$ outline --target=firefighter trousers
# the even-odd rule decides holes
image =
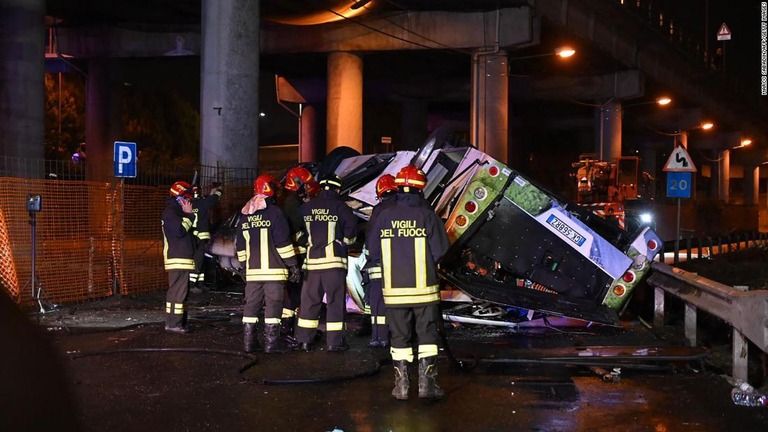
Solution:
[[[256,282],[247,282],[245,288],[245,303],[243,313],[243,323],[254,323],[258,322],[258,315],[264,307],[264,320],[265,324],[279,324],[282,312],[283,304],[284,282],[280,281],[260,281]]]
[[[168,273],[169,288],[166,295],[166,326],[176,328],[184,326],[185,306],[185,302],[188,294],[189,278],[190,270],[169,270]]]
[[[197,239],[196,237],[195,242],[194,255],[193,259],[194,259],[195,270],[190,273],[190,282],[202,285],[205,280],[205,270],[204,272],[205,255],[209,241],[208,239]]]
[[[368,302],[370,306],[370,312],[372,327],[371,341],[387,341],[389,338],[389,327],[386,318],[386,309],[383,296],[382,288],[383,284],[382,279],[370,279],[369,288]]]
[[[297,310],[300,305],[302,286],[302,282],[293,283],[288,281],[285,284],[283,306],[283,318],[294,318]],[[303,261],[302,256],[298,255],[298,264],[300,268]]]
[[[319,317],[324,293],[327,300],[326,325],[326,342],[329,347],[343,345],[344,322],[346,303],[346,273],[344,269],[338,269],[316,270],[307,272],[307,276],[302,287],[302,291],[297,334],[297,340],[301,343],[311,343],[315,336],[319,322]]]
[[[394,307],[390,305],[386,310],[387,320],[390,332],[390,340],[392,357],[394,361],[405,360],[409,362],[413,362],[413,344],[417,341],[419,359],[437,355],[440,341],[438,326],[441,322],[439,315],[439,304],[435,303],[422,306],[412,307]],[[414,329],[416,340],[414,340]]]

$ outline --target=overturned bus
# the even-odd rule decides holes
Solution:
[[[359,217],[367,221],[376,202],[375,181],[383,174],[395,175],[403,166],[412,163],[421,168],[429,178],[424,196],[443,220],[452,245],[440,264],[440,274],[449,286],[466,294],[471,303],[493,305],[501,320],[531,319],[532,313],[567,317],[617,326],[619,313],[628,303],[633,291],[649,272],[651,263],[660,250],[662,241],[648,226],[634,233],[620,229],[586,209],[554,195],[521,174],[455,137],[451,132],[439,130],[432,134],[418,151],[399,151],[394,153],[363,155],[349,152],[339,158],[339,152],[316,167],[320,174],[333,172],[343,179],[343,188],[341,192],[347,203]],[[348,291],[357,304],[361,303],[362,289],[357,275],[363,256],[356,260],[350,259]]]

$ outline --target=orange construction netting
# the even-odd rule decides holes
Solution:
[[[124,186],[114,183],[38,180],[15,178],[0,178],[0,209],[10,251],[6,259],[3,234],[0,229],[0,248],[4,258],[0,269],[4,287],[21,305],[31,302],[33,297],[32,276],[32,259],[33,247],[35,254],[35,272],[41,299],[55,303],[79,301],[109,296],[118,291],[123,296],[165,288],[168,283],[162,265],[162,238],[160,233],[159,222],[165,196],[158,187]],[[26,204],[28,195],[40,195],[42,202],[42,211],[34,213],[27,212]]]
[[[167,288],[167,276],[163,267],[160,221],[170,185],[158,186],[125,185],[117,183],[59,180],[35,180],[0,176],[0,286],[20,304],[29,305],[33,303],[34,292],[31,285],[33,245],[38,288],[42,287],[41,299],[54,303],[76,302],[115,295],[133,295]],[[235,214],[252,195],[252,186],[233,186],[225,189],[221,203],[214,208],[212,216],[213,227]],[[40,195],[42,202],[42,212],[29,213],[26,206],[28,195]],[[34,221],[35,244],[32,239]]]

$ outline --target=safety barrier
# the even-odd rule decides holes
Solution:
[[[676,249],[674,241],[668,241],[663,244],[663,253],[658,256],[663,257],[663,262],[670,264],[676,264],[684,260],[688,260],[718,255],[750,248],[760,247],[764,248],[768,246],[768,233],[754,232],[746,232],[726,236],[690,238],[690,237],[680,239]]]
[[[53,303],[75,302],[115,295],[133,295],[167,288],[167,277],[163,267],[160,221],[170,185],[150,186],[68,180],[47,180],[0,177],[0,286],[22,305],[32,304],[33,293],[31,269],[33,246],[36,252],[35,271],[45,299]],[[226,185],[221,204],[214,208],[214,222],[223,220],[237,211],[252,195],[252,185]],[[42,197],[42,210],[34,215],[35,243],[32,242],[33,220],[26,207],[27,195],[38,195]]]
[[[685,301],[684,322],[686,342],[691,346],[695,346],[697,342],[697,311],[701,310],[717,317],[728,323],[733,329],[733,366],[732,375],[734,379],[748,380],[748,339],[764,352],[768,352],[768,290],[743,291],[702,277],[662,263],[654,262],[648,282],[654,289],[654,328],[662,331],[664,327],[665,293],[671,294]]]

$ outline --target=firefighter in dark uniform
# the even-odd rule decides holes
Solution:
[[[209,212],[214,205],[219,202],[222,194],[221,187],[216,186],[212,189],[210,194],[204,197],[200,196],[200,190],[198,186],[193,186],[194,197],[192,201],[193,207],[193,211],[197,216],[194,220],[193,232],[195,239],[194,259],[195,265],[195,270],[190,273],[190,286],[193,293],[202,291],[205,280],[205,273],[203,268],[207,247],[211,238],[210,227],[210,217]]]
[[[194,214],[192,210],[192,186],[182,180],[173,184],[170,189],[171,196],[167,199],[165,208],[162,215],[162,229],[164,244],[163,251],[165,269],[168,273],[169,283],[169,289],[166,296],[166,321],[165,330],[177,333],[187,333],[185,303],[188,293],[190,271],[195,271],[192,229],[194,222]]]
[[[305,168],[301,166],[296,166],[287,172],[284,180],[283,191],[277,203],[286,215],[291,229],[291,235],[295,245],[300,267],[303,263],[306,252],[306,237],[303,231],[304,223],[298,211],[300,206],[314,197],[319,191],[319,186],[313,175]],[[289,281],[286,285],[281,323],[283,336],[289,344],[296,345],[297,341],[294,337],[296,314],[300,305],[301,295],[301,281],[293,282]]]
[[[375,237],[369,243],[371,260],[381,265],[384,301],[386,305],[387,322],[391,333],[391,353],[395,369],[395,386],[391,394],[398,400],[407,400],[410,381],[408,368],[414,357],[412,344],[413,328],[416,334],[419,379],[418,386],[419,398],[440,399],[445,393],[436,383],[439,338],[438,327],[441,323],[439,307],[440,296],[436,262],[448,251],[449,243],[443,223],[424,199],[421,193],[428,180],[420,169],[411,164],[400,170],[396,178],[398,193],[394,202],[381,210],[368,230]]]
[[[302,205],[298,210],[304,221],[304,231],[307,236],[306,277],[303,283],[297,333],[297,339],[302,351],[310,351],[312,342],[316,334],[324,292],[327,298],[326,329],[326,342],[328,351],[343,351],[349,348],[343,337],[346,302],[346,286],[347,246],[355,242],[357,230],[357,219],[339,195],[341,180],[334,174],[320,182],[321,190],[317,197]]]
[[[368,282],[366,292],[365,314],[370,317],[371,333],[371,339],[368,347],[376,348],[389,346],[389,328],[386,322],[386,310],[382,290],[381,270],[380,263],[371,261],[370,256],[365,266],[368,274]],[[374,223],[377,216],[382,210],[393,203],[396,196],[397,187],[394,176],[386,173],[378,179],[376,185],[376,194],[379,202],[374,208],[369,219],[369,227]],[[378,233],[368,231],[366,235],[366,243],[379,240]]]
[[[287,280],[299,281],[300,272],[292,243],[290,239],[290,229],[284,214],[273,202],[276,187],[271,176],[261,175],[254,180],[254,196],[242,209],[237,223],[236,246],[238,260],[243,263],[246,277],[245,296],[245,304],[243,313],[244,335],[244,351],[250,353],[259,349],[256,331],[260,312],[264,307],[264,352],[269,353],[279,353],[288,351],[280,341],[280,319],[283,305],[284,287]]]

